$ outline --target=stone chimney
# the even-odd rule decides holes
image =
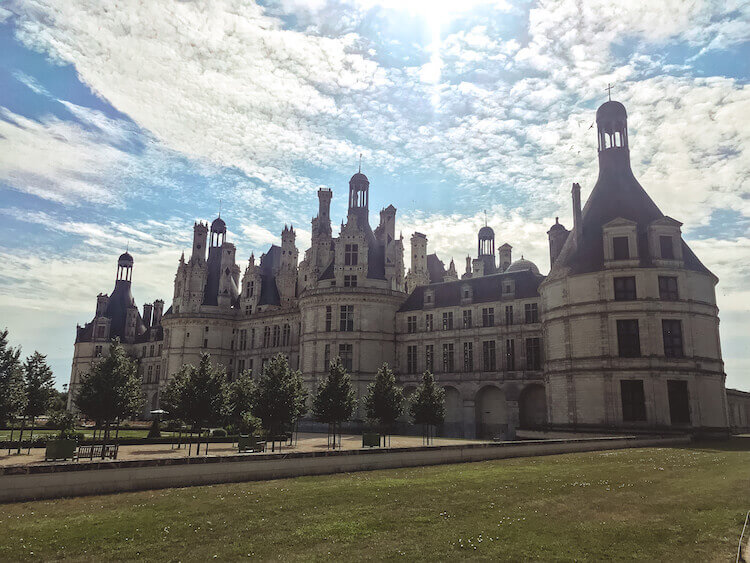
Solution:
[[[582,234],[582,220],[581,197],[581,189],[579,183],[574,183],[572,189],[572,200],[574,221],[573,230],[574,230],[576,243],[580,241]]]
[[[153,314],[152,325],[157,326],[161,325],[162,316],[163,312],[164,300],[159,299],[153,302]]]
[[[144,303],[143,308],[143,312],[142,319],[144,324],[147,328],[151,326],[151,323],[153,306],[152,304]]]

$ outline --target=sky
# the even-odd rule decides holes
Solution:
[[[333,189],[333,222],[345,217],[348,181],[360,162],[369,179],[372,222],[381,208],[393,203],[406,245],[414,230],[427,234],[430,249],[462,271],[466,254],[476,253],[476,232],[486,219],[496,232],[497,245],[507,242],[546,273],[549,269],[547,231],[556,218],[571,228],[570,184],[578,181],[586,198],[597,176],[595,109],[607,99],[606,86],[628,108],[632,167],[638,179],[664,213],[683,222],[683,237],[720,280],[717,291],[727,386],[750,390],[750,89],[750,0],[701,1],[521,0],[280,0],[255,3],[243,0],[117,0],[0,0],[0,327],[8,327],[12,344],[47,354],[60,386],[68,381],[76,326],[93,319],[97,294],[112,292],[118,255],[128,247],[134,257],[133,292],[138,306],[162,297],[168,305],[180,252],[190,249],[194,220],[211,220],[221,211],[240,262],[278,242],[285,223],[295,225],[299,250],[307,249],[320,186]]]

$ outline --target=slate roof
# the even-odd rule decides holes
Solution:
[[[640,267],[652,267],[652,260],[647,237],[647,228],[653,221],[663,218],[663,214],[636,179],[630,167],[628,148],[609,148],[599,153],[600,170],[598,179],[583,209],[581,225],[573,229],[567,239],[549,275],[550,279],[557,279],[567,275],[584,273],[603,270],[604,260],[602,226],[617,218],[629,219],[637,224],[637,238]],[[682,244],[684,265],[686,269],[710,273],[683,240]],[[581,228],[580,243],[576,243],[576,228]]]
[[[280,266],[281,254],[281,248],[276,245],[272,245],[268,252],[262,256],[260,261],[261,277],[261,292],[258,303],[260,305],[274,305],[279,306],[281,303],[274,272],[277,272]]]
[[[427,256],[427,267],[429,275],[429,284],[442,283],[444,278],[447,273],[443,262],[438,258],[437,254],[434,253]]]
[[[104,316],[110,319],[110,339],[118,337],[122,340],[124,336],[128,309],[135,306],[134,300],[131,293],[131,282],[124,280],[117,280],[114,289],[109,298],[104,314]],[[89,342],[93,340],[93,320],[82,327],[80,327],[76,336],[76,342]],[[136,339],[140,338],[147,330],[143,322],[140,312],[136,309]]]
[[[437,308],[462,305],[462,288],[467,285],[472,288],[472,298],[471,303],[481,303],[499,301],[503,298],[503,281],[513,279],[515,286],[514,299],[530,298],[539,296],[538,287],[545,277],[527,270],[518,272],[497,274],[417,287],[409,296],[399,309],[400,312],[424,309],[424,291],[429,290],[434,291],[434,301],[430,308]]]

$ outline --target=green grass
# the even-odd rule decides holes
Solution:
[[[655,560],[733,560],[745,513],[750,507],[750,441],[736,440],[730,443],[703,444],[688,448],[648,448],[324,476],[23,503],[0,506],[0,560],[46,559],[102,560],[143,559],[175,561],[233,560],[247,558],[292,560],[363,559],[447,560],[457,558],[516,560],[523,559],[562,560],[640,559]]]

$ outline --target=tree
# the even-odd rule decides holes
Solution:
[[[384,363],[377,373],[375,381],[368,385],[368,391],[364,401],[367,419],[379,425],[382,434],[390,433],[398,418],[403,414],[404,402],[403,389],[396,384],[395,376],[388,364]]]
[[[356,398],[349,374],[345,370],[338,356],[330,363],[328,376],[319,387],[313,401],[313,415],[315,419],[329,425],[329,434],[333,434],[333,447],[336,447],[337,428],[338,430],[340,448],[340,425],[351,417],[356,407]]]
[[[46,356],[35,351],[33,355],[28,357],[23,365],[24,383],[26,399],[26,405],[22,413],[23,417],[19,439],[18,453],[20,454],[22,437],[26,421],[30,418],[31,428],[30,445],[33,438],[36,417],[46,413],[50,402],[55,393],[53,373],[46,361]]]
[[[0,425],[4,424],[17,416],[21,415],[26,405],[26,397],[21,364],[19,359],[20,355],[20,349],[15,349],[8,345],[8,330],[0,331]],[[13,429],[11,425],[11,442]]]
[[[242,426],[245,419],[245,415],[252,412],[252,404],[255,391],[255,383],[253,379],[251,370],[245,370],[238,375],[237,379],[229,384],[228,391],[227,417],[230,423],[234,425],[238,428]]]
[[[423,436],[427,444],[431,444],[431,435],[430,431],[431,427],[439,425],[444,421],[445,415],[445,407],[444,400],[445,392],[442,387],[435,385],[434,377],[431,372],[425,371],[422,378],[422,382],[417,388],[412,396],[409,408],[414,424],[419,424],[423,426]]]
[[[211,363],[209,354],[203,354],[198,367],[188,364],[183,365],[179,372],[173,377],[166,389],[163,398],[164,404],[171,416],[188,424],[194,432],[199,434],[196,454],[200,454],[200,437],[203,428],[219,423],[226,413],[227,397],[226,375],[223,367],[216,366]],[[206,454],[209,448],[206,441]]]
[[[141,411],[144,401],[141,391],[141,381],[138,375],[136,362],[128,357],[118,339],[113,339],[108,356],[93,364],[91,371],[82,376],[74,401],[78,409],[85,415],[104,427],[104,443],[108,442],[110,435],[110,426],[115,420],[119,426],[119,421],[137,414]],[[104,447],[101,454],[104,455]]]
[[[262,373],[257,382],[252,403],[252,414],[262,421],[263,427],[272,441],[284,431],[293,427],[298,418],[306,413],[306,407],[307,393],[304,388],[300,372],[290,370],[287,359],[283,354],[278,354],[272,358],[264,365]]]

